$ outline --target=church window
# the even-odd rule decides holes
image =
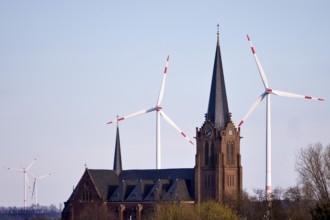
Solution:
[[[85,189],[83,192],[83,201],[91,201],[91,192],[90,191]]]
[[[234,141],[230,142],[228,140],[226,148],[226,152],[227,164],[230,165],[234,165],[235,163],[235,145]]]
[[[83,201],[91,201],[91,192],[89,188],[89,184],[87,182],[83,184],[85,185],[84,186],[82,198]]]
[[[214,143],[212,143],[211,146],[210,162],[210,164],[213,168],[215,164],[215,160],[214,147]]]
[[[226,150],[226,154],[227,164],[230,165],[232,164],[231,159],[231,146],[229,140],[227,143]]]
[[[235,163],[235,144],[233,140],[231,143],[231,151],[230,154],[231,152],[230,158],[231,156],[231,165],[234,165]]]
[[[204,159],[205,161],[204,162],[206,166],[209,165],[209,146],[207,142],[205,144],[205,152]]]
[[[227,175],[227,179],[226,183],[227,181],[227,186],[231,187],[234,186],[235,182],[235,175]]]

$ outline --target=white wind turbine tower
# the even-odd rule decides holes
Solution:
[[[178,131],[179,131],[181,135],[185,138],[193,145],[193,142],[186,135],[183,131],[179,129],[179,128],[164,112],[162,108],[161,104],[163,97],[167,71],[169,59],[169,55],[167,58],[166,65],[164,69],[163,77],[161,86],[156,106],[148,109],[142,110],[126,116],[117,119],[109,122],[106,124],[110,124],[143,114],[148,113],[154,111],[156,111],[156,169],[160,169],[161,167],[161,152],[160,133],[160,116],[162,116],[165,120],[167,122]]]
[[[26,195],[26,191],[27,183],[29,186],[29,183],[27,175],[28,170],[29,170],[37,159],[36,157],[30,164],[28,167],[24,168],[24,167],[20,169],[18,168],[10,168],[4,167],[5,169],[21,172],[23,173],[24,181],[24,209],[26,209],[27,202]]]
[[[264,71],[257,56],[254,48],[252,44],[248,35],[247,36],[248,40],[254,57],[263,83],[265,88],[265,90],[253,104],[238,126],[240,127],[243,123],[255,109],[261,102],[267,96],[266,105],[266,192],[267,200],[270,201],[271,199],[272,188],[271,179],[271,113],[270,94],[287,97],[307,99],[320,101],[324,101],[324,99],[308,96],[291,93],[275,90],[269,88],[267,79]]]
[[[41,176],[37,177],[35,176],[30,172],[28,172],[29,174],[34,180],[32,192],[32,197],[34,197],[35,201],[35,205],[38,205],[38,180],[42,179],[49,176],[53,175],[55,173],[51,173]]]

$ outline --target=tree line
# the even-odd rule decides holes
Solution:
[[[40,220],[44,219],[53,220],[57,220],[61,219],[61,205],[58,209],[55,205],[46,206],[34,205],[31,206],[26,208],[22,207],[0,207],[0,219],[11,220],[27,220],[25,219],[34,220]]]

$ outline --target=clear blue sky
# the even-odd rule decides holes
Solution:
[[[163,103],[163,108],[176,124],[191,137],[195,137],[195,129],[202,125],[207,108],[216,43],[216,22],[220,20],[221,49],[230,111],[236,126],[253,102],[264,90],[245,35],[249,33],[266,73],[271,88],[326,98],[325,103],[272,96],[273,186],[285,187],[296,185],[295,156],[297,149],[319,141],[325,145],[330,143],[329,127],[330,100],[329,96],[330,68],[330,26],[329,1],[182,1],[144,1],[120,3],[116,1],[11,1],[0,0],[0,120],[0,166],[17,168],[28,165],[35,157],[40,156],[30,171],[36,176],[55,171],[55,175],[39,181],[39,202],[45,205],[62,203],[68,199],[73,187],[77,184],[85,169],[84,164],[92,169],[112,169],[115,140],[115,125],[106,125],[107,121],[114,119],[118,115],[125,115],[141,109],[152,107],[156,104],[167,54],[171,55]],[[155,169],[155,112],[120,123],[120,131],[123,163],[124,169]],[[263,103],[245,123],[242,129],[241,151],[243,168],[243,185],[245,189],[264,188],[265,182],[265,103]],[[162,147],[162,168],[194,167],[195,149],[162,119],[161,123]],[[22,174],[1,169],[0,206],[23,206],[23,179]],[[28,204],[32,195],[29,191]]]

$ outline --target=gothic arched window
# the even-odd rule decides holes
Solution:
[[[86,181],[84,184],[83,195],[81,196],[83,196],[82,200],[85,201],[91,201],[91,192],[89,188],[89,185]]]
[[[230,146],[231,150],[231,156],[230,154],[231,160],[231,165],[234,165],[235,163],[235,144],[233,140],[231,143],[231,148]]]
[[[205,152],[203,153],[205,153],[204,157],[204,161],[205,165],[209,165],[209,146],[207,141],[205,144]]]
[[[213,168],[215,164],[215,158],[214,147],[214,143],[211,143],[211,149],[210,160],[210,164]]]
[[[83,193],[83,201],[91,201],[91,191],[87,190],[84,190]]]
[[[227,164],[230,165],[231,165],[231,148],[229,140],[227,143],[226,150],[226,154]]]

